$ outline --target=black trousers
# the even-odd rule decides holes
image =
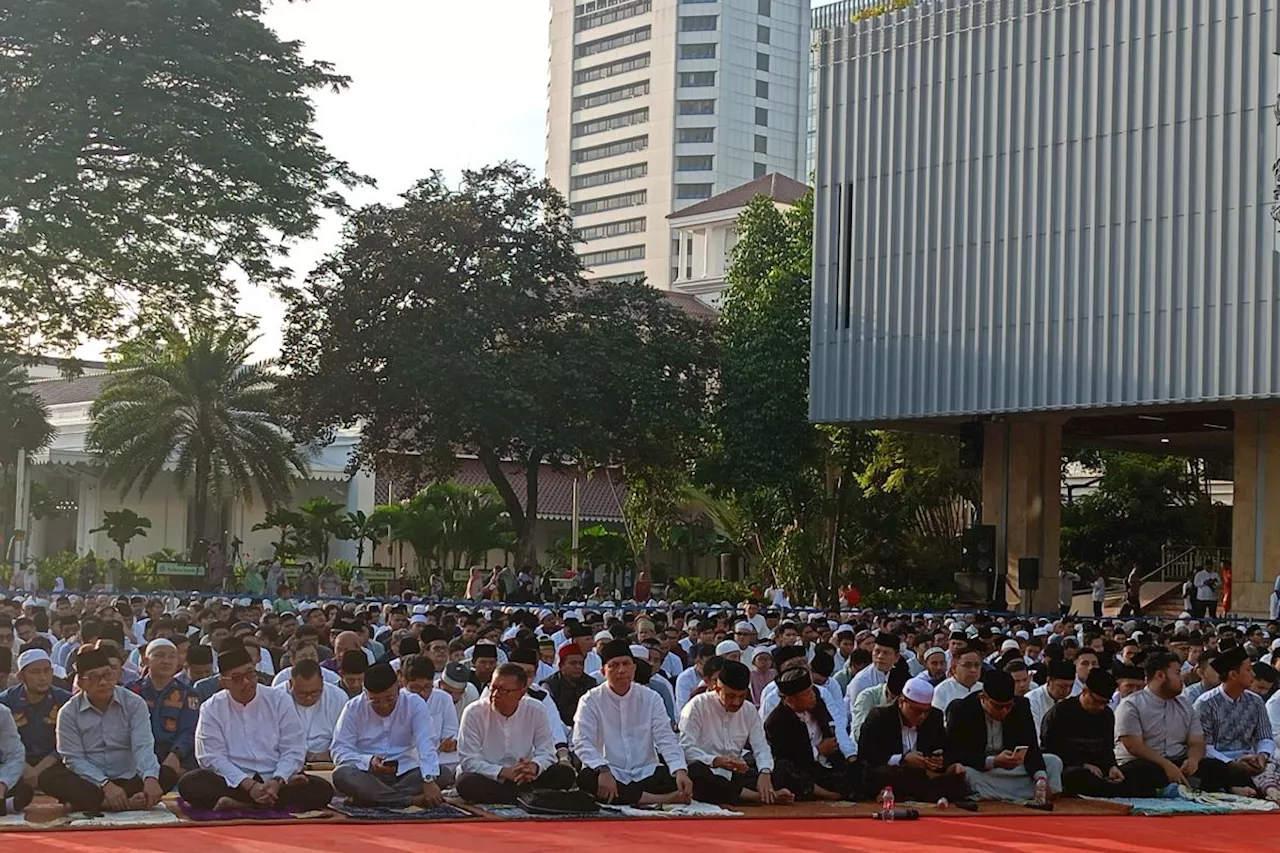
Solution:
[[[1103,602],[1094,600],[1092,603],[1093,613],[1095,619],[1101,619],[1103,615]]]
[[[258,807],[243,788],[228,786],[223,778],[214,771],[202,768],[184,775],[178,785],[179,794],[195,808],[212,810],[220,798],[227,797],[242,803],[248,808]],[[306,778],[306,784],[287,784],[281,787],[276,803],[272,808],[314,810],[326,808],[333,796],[334,790],[330,783],[318,777],[303,774]],[[254,779],[261,782],[261,777],[255,774]]]
[[[14,806],[11,813],[0,801],[0,816],[8,814],[20,814],[32,801],[35,795],[35,790],[24,781],[20,779],[14,786],[5,793],[5,799],[12,799]]]
[[[927,771],[917,768],[887,765],[867,769],[864,788],[865,800],[874,801],[881,790],[889,786],[893,788],[896,801],[933,802],[943,798],[953,801],[959,801],[968,797],[969,791],[965,776],[948,773],[932,777]]]
[[[514,804],[519,796],[530,791],[540,789],[567,790],[573,787],[577,779],[577,775],[571,766],[557,763],[547,768],[531,783],[520,785],[504,780],[495,780],[477,773],[461,773],[455,783],[455,788],[459,796],[468,802],[480,804]]]
[[[1253,773],[1232,767],[1229,763],[1216,759],[1207,757],[1201,760],[1197,774],[1200,780],[1202,790],[1210,792],[1222,792],[1232,787],[1256,787],[1253,782]]]
[[[105,799],[101,786],[74,773],[61,763],[57,763],[40,774],[39,781],[40,788],[47,794],[70,806],[73,810],[88,811],[102,811]],[[144,781],[139,775],[128,779],[110,780],[123,789],[129,797],[143,791]],[[158,777],[159,784],[163,792],[171,791],[179,780],[178,774],[170,768],[162,765]]]
[[[1140,779],[1141,785],[1135,785],[1126,772],[1126,779],[1122,782],[1112,782],[1104,776],[1098,777],[1083,766],[1064,767],[1062,775],[1063,789],[1065,793],[1080,796],[1101,797],[1105,798],[1110,797],[1145,796],[1151,793],[1148,779]],[[1163,779],[1163,771],[1151,764],[1153,766]]]
[[[774,781],[775,787],[786,787],[800,800],[812,800],[815,786],[838,793],[843,799],[853,801],[862,788],[862,762],[849,763],[844,761],[842,756],[838,756],[836,767],[828,768],[815,764],[812,769],[804,769],[790,760],[775,758]]]
[[[754,768],[742,773],[733,773],[729,779],[716,774],[710,766],[702,762],[689,763],[688,773],[693,783],[694,798],[698,801],[720,805],[732,805],[740,802],[743,789],[755,790],[759,779],[759,774]]]
[[[617,782],[618,795],[613,802],[624,805],[636,805],[644,793],[663,795],[675,793],[678,788],[674,778],[664,765],[659,765],[653,773],[645,779],[629,783]],[[578,785],[580,789],[586,791],[599,799],[598,790],[598,770],[584,766],[578,774]]]

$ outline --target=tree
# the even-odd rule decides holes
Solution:
[[[30,389],[28,372],[20,361],[0,353],[0,532],[7,543],[15,515],[14,504],[17,494],[16,471],[19,453],[29,456],[46,448],[53,441],[56,431],[49,421],[49,410],[39,396]],[[30,485],[33,498],[37,496],[36,485],[33,481]],[[34,499],[30,505],[34,514],[39,505]]]
[[[375,551],[385,532],[385,525],[379,524],[379,519],[374,515],[367,515],[361,509],[347,514],[346,519],[346,529],[350,534],[350,538],[357,542],[357,565],[363,565],[364,547],[366,541],[370,542],[372,551]]]
[[[299,528],[300,538],[303,543],[307,553],[315,555],[322,566],[329,563],[330,547],[333,539],[349,539],[354,537],[345,514],[345,505],[324,497],[314,497],[302,503],[298,511],[301,521]]]
[[[1159,567],[1164,544],[1210,544],[1214,510],[1193,467],[1196,463],[1183,457],[1104,451],[1092,458],[1102,472],[1095,489],[1062,506],[1062,556],[1064,564],[1090,571],[1102,568],[1114,576],[1123,576],[1136,565],[1145,573]]]
[[[506,506],[497,489],[493,485],[470,486],[452,482],[432,483],[424,492],[433,496],[442,510],[444,535],[441,545],[441,566],[452,571],[483,563],[490,551],[512,549],[515,543]]]
[[[253,525],[252,530],[257,531],[279,529],[279,539],[271,544],[273,548],[273,556],[276,561],[281,562],[297,555],[302,545],[299,536],[304,520],[300,513],[283,507],[275,507],[266,513],[263,522]]]
[[[538,478],[543,465],[562,466],[645,459],[654,464],[689,458],[704,415],[712,358],[709,329],[673,306],[661,293],[640,283],[582,282],[572,222],[562,196],[523,167],[506,164],[467,173],[456,190],[437,173],[413,186],[396,206],[372,205],[348,221],[340,248],[315,270],[303,287],[290,289],[284,356],[290,375],[288,398],[297,435],[323,437],[336,426],[360,424],[363,435],[357,460],[368,467],[413,469],[447,481],[456,470],[458,451],[475,453],[501,497],[516,535],[519,565],[537,565]],[[525,481],[523,502],[513,484],[511,465]]]
[[[209,507],[233,497],[249,502],[259,495],[271,507],[285,503],[296,478],[307,476],[307,463],[281,426],[277,412],[276,375],[271,363],[247,364],[252,339],[240,322],[219,328],[209,323],[196,323],[185,333],[169,320],[122,348],[120,358],[112,365],[113,375],[92,407],[88,445],[101,459],[104,482],[126,494],[135,487],[144,494],[164,468],[172,468],[180,489],[190,489],[194,505],[193,546],[203,540]]]
[[[117,545],[121,562],[124,563],[126,547],[133,539],[140,536],[145,537],[146,531],[152,527],[151,519],[139,515],[130,508],[116,511],[104,511],[102,525],[89,531],[91,534],[105,532],[110,540]]]
[[[259,283],[281,280],[287,272],[279,260],[290,242],[312,234],[323,210],[346,210],[340,189],[366,182],[328,152],[314,128],[314,91],[344,89],[349,82],[326,62],[305,59],[301,42],[281,40],[262,20],[263,0],[179,3],[168,0],[43,0],[0,7],[0,113],[5,117],[0,154],[0,347],[16,348],[37,339],[42,347],[71,347],[85,337],[109,338],[127,314],[162,316],[175,307],[234,292],[223,272],[231,265]]]

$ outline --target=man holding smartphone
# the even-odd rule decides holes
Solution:
[[[893,786],[897,799],[930,802],[943,798],[957,803],[969,795],[964,766],[947,763],[945,757],[945,733],[942,712],[932,707],[934,688],[926,679],[917,677],[907,680],[896,702],[874,708],[868,715],[860,730],[859,755],[864,766],[867,797],[871,799],[886,786]]]
[[[952,703],[947,714],[946,762],[964,765],[969,786],[979,799],[1018,802],[1035,800],[1037,782],[1045,779],[1050,793],[1061,792],[1062,761],[1055,755],[1041,753],[1030,707],[1027,698],[1015,696],[1013,680],[1009,674],[998,670],[987,674],[981,691]]]

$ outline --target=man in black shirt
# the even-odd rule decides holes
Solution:
[[[1111,674],[1095,668],[1088,675],[1084,690],[1077,696],[1067,698],[1051,707],[1043,721],[1041,745],[1044,752],[1056,755],[1062,760],[1064,768],[1062,776],[1064,792],[1071,794],[1100,797],[1124,796],[1127,791],[1125,776],[1116,763],[1114,747],[1115,739],[1115,721],[1110,701],[1116,689],[1116,680]]]

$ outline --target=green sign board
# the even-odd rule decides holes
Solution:
[[[206,566],[198,564],[174,562],[157,562],[155,572],[159,576],[190,576],[203,577],[206,572]]]

